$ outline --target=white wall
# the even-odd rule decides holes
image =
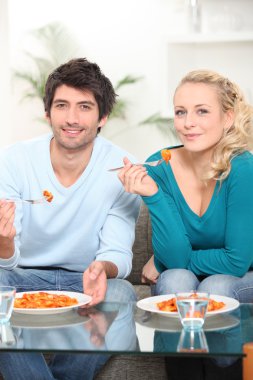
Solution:
[[[129,104],[127,121],[112,120],[104,129],[104,135],[142,159],[157,149],[174,142],[168,135],[160,134],[156,126],[138,126],[139,122],[154,113],[160,111],[165,115],[169,109],[169,102],[171,95],[169,88],[170,79],[169,64],[169,46],[168,42],[172,35],[179,35],[187,32],[185,0],[106,0],[74,0],[70,2],[66,0],[45,0],[41,2],[30,0],[9,0],[9,44],[11,67],[17,69],[22,68],[25,62],[23,53],[24,49],[29,49],[29,41],[27,37],[29,30],[40,27],[52,21],[60,21],[69,28],[79,43],[81,49],[78,53],[99,64],[105,74],[115,83],[127,74],[144,77],[140,82],[123,90],[120,95],[128,100]],[[38,101],[20,102],[25,86],[15,80],[10,87],[11,93],[9,100],[11,107],[11,115],[4,124],[10,124],[1,131],[5,136],[2,141],[9,141],[7,130],[11,130],[12,135],[11,140],[15,141],[32,137],[40,134],[48,130],[47,126],[39,122],[35,119],[43,115],[43,105]],[[203,33],[208,33],[213,28],[217,29],[217,24],[221,30],[218,10],[221,8],[222,0],[202,0]],[[232,13],[231,22],[235,13],[239,20],[243,21],[239,28],[253,30],[250,17],[253,9],[253,2],[249,0],[242,0],[239,7],[236,0],[226,0]],[[246,60],[240,58],[240,71],[244,83],[246,74],[244,68]],[[238,27],[223,19],[226,29]],[[179,81],[181,77],[176,78],[177,74],[173,72],[173,80]],[[210,61],[210,69],[213,62],[217,62],[217,56]],[[249,45],[249,53],[253,58],[253,52]],[[8,0],[0,0],[1,5]],[[180,65],[180,55],[176,59]],[[226,66],[230,67],[229,60]],[[3,106],[1,102],[1,114]],[[5,104],[4,109],[8,108]]]
[[[1,133],[0,146],[4,146],[12,142],[12,130],[10,120],[10,73],[9,66],[10,68],[9,52],[8,25],[8,18],[5,17],[8,12],[8,0],[1,0],[0,3],[0,57],[1,55],[0,64],[0,77],[1,81],[0,88],[0,103],[1,125]]]

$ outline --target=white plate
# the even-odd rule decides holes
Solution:
[[[137,306],[141,309],[147,311],[161,314],[162,315],[173,317],[178,317],[178,312],[174,312],[164,311],[159,310],[156,304],[163,301],[168,300],[176,296],[173,294],[167,294],[169,295],[164,295],[151,297],[143,299],[137,302]],[[219,302],[224,302],[225,306],[223,308],[213,311],[207,312],[206,315],[207,317],[223,313],[226,313],[231,311],[239,307],[239,302],[233,298],[211,294],[210,297],[212,299]]]
[[[92,297],[83,293],[74,292],[62,291],[55,291],[39,290],[50,294],[62,295],[66,295],[72,298],[76,298],[78,302],[78,304],[65,307],[53,308],[15,308],[15,306],[13,310],[17,313],[28,314],[34,314],[38,315],[43,314],[52,314],[63,313],[72,309],[74,309],[84,305],[90,302],[92,298]],[[38,291],[30,291],[28,292],[20,292],[16,293],[16,297],[14,298],[21,298],[25,293],[28,294],[32,294],[40,292]]]
[[[77,310],[72,310],[62,313],[53,314],[45,315],[30,315],[13,312],[10,321],[12,327],[21,328],[26,328],[33,329],[40,328],[38,329],[59,328],[66,327],[74,325],[79,325],[87,323],[91,319],[86,316],[82,316],[78,314]]]

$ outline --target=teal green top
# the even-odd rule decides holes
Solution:
[[[185,268],[198,275],[226,274],[241,277],[253,266],[253,156],[249,151],[233,158],[231,164],[231,170],[229,175],[222,183],[221,188],[218,180],[208,208],[203,215],[199,216],[190,209],[183,196],[174,177],[170,164],[163,163],[155,167],[147,167],[149,175],[155,180],[159,188],[158,192],[154,196],[142,197],[149,210],[152,224],[152,239],[156,268],[161,272],[166,269]],[[161,158],[160,151],[151,156],[147,161],[151,161]]]

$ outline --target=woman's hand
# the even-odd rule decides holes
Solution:
[[[148,175],[145,167],[141,165],[134,165],[125,157],[123,161],[124,163],[125,167],[119,171],[118,177],[122,183],[124,187],[127,192],[137,194],[143,196],[151,196],[155,194],[158,190],[158,188],[154,180]]]
[[[141,282],[144,283],[154,284],[156,283],[160,273],[156,270],[154,262],[154,256],[152,256],[149,260],[144,266],[142,271]]]

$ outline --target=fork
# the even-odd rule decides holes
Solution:
[[[138,163],[134,163],[133,166],[144,165],[152,166],[156,166],[162,163],[163,161],[163,159],[158,159],[160,160],[150,162]],[[122,167],[119,167],[108,169],[108,171],[116,171],[120,170],[125,167],[124,166],[120,166]]]
[[[35,199],[29,199],[25,200],[27,199],[16,198],[10,199],[6,199],[6,202],[9,203],[13,202],[16,203],[23,203],[36,204],[40,204],[46,202],[46,198],[44,196],[43,198]]]

